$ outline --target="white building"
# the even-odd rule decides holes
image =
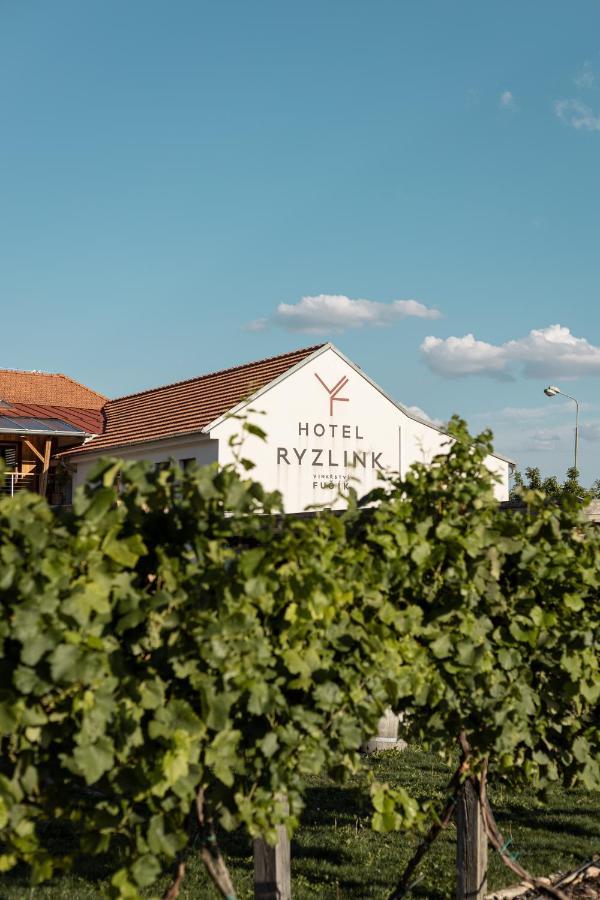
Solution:
[[[243,454],[257,464],[251,475],[269,489],[282,492],[286,512],[300,512],[313,503],[343,507],[343,495],[351,481],[361,495],[378,484],[378,473],[387,470],[404,474],[414,461],[428,461],[448,447],[448,434],[396,403],[347,357],[328,343],[106,402],[104,409],[105,431],[64,454],[73,468],[74,487],[84,482],[96,460],[104,456],[150,460],[157,463],[168,460],[228,463],[233,459],[229,438],[240,431],[240,421],[232,416],[245,415],[267,432],[267,443],[247,436]],[[508,500],[510,460],[496,453],[485,462],[500,478],[495,492],[499,500]]]

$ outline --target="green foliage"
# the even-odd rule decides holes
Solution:
[[[510,493],[510,500],[519,500],[523,490],[536,490],[543,491],[551,500],[559,500],[565,495],[573,495],[583,501],[587,501],[600,498],[600,479],[596,479],[590,488],[586,488],[579,483],[579,471],[573,467],[567,469],[565,481],[561,484],[556,476],[549,476],[542,480],[539,468],[535,467],[527,467],[525,471],[525,477],[516,469],[513,476],[513,486]]]
[[[387,644],[388,627],[378,614],[386,600],[375,592],[357,590],[359,571],[341,521],[332,515],[281,523],[279,498],[229,468],[163,469],[107,461],[96,469],[93,483],[76,497],[73,514],[54,519],[45,502],[29,493],[0,503],[0,601],[3,613],[0,635],[0,725],[3,735],[0,768],[0,809],[5,868],[19,858],[29,863],[38,882],[72,861],[50,856],[41,839],[45,817],[76,823],[83,854],[108,854],[115,862],[112,895],[134,897],[176,859],[190,841],[190,810],[200,789],[206,792],[207,803],[226,830],[243,825],[251,835],[275,836],[275,826],[284,820],[292,831],[297,826],[307,776],[324,771],[339,779],[360,767],[359,744],[373,733],[401,659]],[[290,811],[273,797],[286,795]]]
[[[560,504],[548,505],[542,491],[524,491],[527,513],[500,511],[493,495],[493,478],[483,463],[491,448],[489,433],[471,441],[461,422],[453,422],[455,442],[449,453],[432,466],[415,465],[404,481],[391,483],[392,491],[379,491],[377,508],[368,520],[355,522],[365,544],[365,578],[378,583],[392,605],[401,628],[408,619],[420,650],[415,665],[398,684],[393,706],[410,720],[413,734],[426,745],[450,755],[457,735],[464,734],[471,747],[475,764],[488,758],[491,772],[544,787],[557,780],[570,784],[581,780],[589,789],[600,787],[600,749],[598,726],[600,683],[598,647],[600,615],[600,540],[581,518],[581,503],[567,493]]]
[[[108,856],[113,865],[111,897],[136,897],[177,860],[194,839],[191,811],[199,795],[224,828],[274,838],[276,824],[297,827],[308,779],[321,773],[340,781],[361,767],[359,749],[387,705],[404,715],[418,741],[450,758],[460,733],[471,745],[474,767],[487,761],[491,776],[525,781],[541,789],[555,782],[600,787],[598,634],[600,540],[581,522],[580,501],[567,491],[561,503],[549,505],[541,490],[525,490],[526,513],[501,512],[493,495],[494,478],[485,466],[492,435],[471,438],[457,419],[450,448],[429,466],[415,465],[403,480],[391,478],[362,500],[353,495],[343,517],[322,512],[310,519],[282,518],[279,498],[230,467],[179,468],[107,461],[97,466],[92,483],[77,495],[72,513],[53,516],[44,501],[31,494],[0,500],[0,870],[26,860],[38,882],[73,861],[50,852],[43,842],[44,823],[49,817],[76,826],[82,854]],[[371,789],[376,830],[420,829],[430,811],[404,790],[375,782]]]

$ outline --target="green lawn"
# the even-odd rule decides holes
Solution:
[[[386,898],[415,847],[417,840],[396,834],[380,835],[370,832],[370,802],[365,785],[357,781],[343,788],[336,787],[322,779],[313,779],[302,824],[292,844],[292,883],[294,900],[353,898]],[[600,795],[579,790],[568,792],[555,790],[544,807],[537,807],[529,793],[501,790],[491,794],[498,821],[506,836],[512,836],[514,848],[522,864],[536,874],[545,874],[571,868],[600,850]],[[441,799],[450,773],[436,757],[419,752],[383,753],[371,763],[380,779],[406,786],[421,796]],[[104,871],[98,865],[40,887],[30,888],[25,870],[0,878],[0,900],[60,900],[99,897]],[[436,841],[418,872],[419,883],[414,887],[413,896],[438,900],[452,897],[455,833],[451,828]],[[240,898],[252,897],[252,860],[250,843],[239,836],[225,836],[223,843]],[[218,897],[206,880],[202,865],[194,860],[189,863],[187,884],[179,895],[187,900]],[[516,880],[493,853],[490,860],[489,884],[491,888],[507,885]]]

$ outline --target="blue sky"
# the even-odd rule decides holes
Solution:
[[[477,429],[489,423],[495,430],[498,449],[526,464],[561,474],[572,459],[573,403],[543,397],[542,388],[552,382],[582,401],[581,467],[586,482],[600,475],[600,319],[598,292],[600,269],[600,6],[596,0],[567,4],[540,2],[426,2],[323,0],[291,3],[238,0],[222,3],[146,0],[36,3],[0,1],[0,367],[62,371],[112,396],[330,339],[396,398],[441,420],[458,411]]]

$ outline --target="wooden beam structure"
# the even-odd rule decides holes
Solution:
[[[44,462],[44,456],[28,439],[22,438],[23,442],[34,454],[43,464]]]
[[[44,453],[42,459],[43,467],[39,482],[39,493],[42,497],[46,495],[48,475],[51,455],[52,443],[51,437],[45,440]]]

